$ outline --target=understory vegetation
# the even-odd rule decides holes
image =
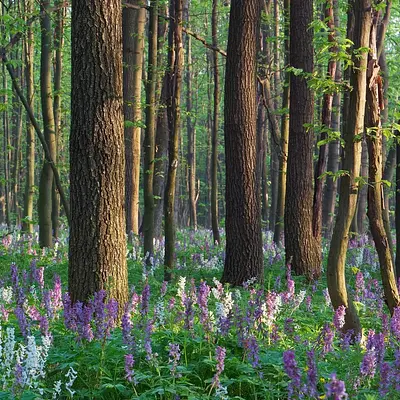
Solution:
[[[179,231],[177,241],[177,274],[171,283],[163,282],[163,242],[157,240],[151,265],[146,266],[139,239],[130,240],[128,256],[130,287],[130,299],[124,311],[105,292],[99,292],[86,304],[71,304],[67,290],[67,237],[65,231],[53,249],[39,249],[37,234],[26,236],[16,231],[9,235],[3,227],[0,251],[0,398],[43,399],[71,398],[88,399],[284,399],[397,399],[400,386],[400,309],[390,320],[380,282],[378,261],[370,241],[363,236],[350,242],[347,258],[347,273],[349,289],[358,310],[364,334],[351,344],[350,335],[343,336],[340,331],[343,325],[345,309],[341,307],[334,313],[324,279],[308,285],[302,277],[295,277],[284,263],[283,251],[274,245],[270,232],[264,233],[264,283],[260,286],[250,281],[237,288],[224,287],[218,280],[221,276],[224,256],[224,243],[213,245],[211,231]]]

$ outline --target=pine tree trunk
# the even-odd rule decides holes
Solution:
[[[126,184],[125,198],[126,228],[128,234],[132,233],[136,235],[139,233],[139,199],[140,177],[141,147],[141,122],[142,118],[141,101],[141,90],[143,63],[144,37],[144,31],[146,19],[146,12],[145,8],[140,8],[142,4],[142,0],[127,0],[127,3],[139,7],[137,8],[123,7],[123,63],[124,67],[123,78],[124,91],[125,148],[126,166],[125,164]]]
[[[41,28],[41,51],[40,82],[41,101],[43,121],[43,133],[53,161],[56,161],[56,146],[55,127],[52,97],[52,78],[51,74],[52,58],[52,48],[51,40],[52,34],[50,8],[50,1],[46,0],[41,2],[41,16],[40,20]],[[39,223],[39,242],[41,247],[52,247],[53,243],[52,239],[53,235],[52,218],[52,201],[53,171],[49,162],[45,158],[40,177],[38,205]]]
[[[259,0],[238,0],[231,3],[228,39],[225,85],[225,123],[224,127],[225,139],[226,185],[226,257],[222,280],[233,285],[239,285],[252,278],[263,280],[263,262],[259,186],[256,175],[256,122],[257,116],[256,93],[256,59],[261,9]]]
[[[292,264],[293,271],[297,274],[306,276],[308,280],[318,279],[321,274],[321,248],[320,237],[315,237],[312,230],[313,210],[313,136],[312,131],[309,127],[313,123],[314,96],[304,76],[298,75],[291,75],[290,88],[291,99],[290,108],[290,122],[289,145],[287,172],[287,187],[285,211],[285,232],[286,262]],[[291,32],[290,51],[290,63],[292,67],[301,69],[306,73],[313,73],[313,32],[310,27],[313,17],[313,4],[312,0],[303,1],[295,0],[291,2],[290,15]],[[298,43],[303,43],[300,48]]]
[[[128,298],[124,201],[125,197],[123,105],[122,72],[122,15],[121,2],[117,0],[110,0],[106,2],[102,0],[72,0],[72,71],[70,161],[71,222],[70,228],[68,289],[73,302],[86,301],[96,292],[102,289],[107,289],[109,298],[117,299],[121,313]]]
[[[353,89],[350,93],[348,111],[343,133],[343,138],[345,142],[343,168],[348,174],[342,176],[340,182],[340,192],[338,212],[335,222],[327,263],[327,280],[330,297],[335,310],[343,304],[346,308],[345,323],[343,330],[347,332],[352,331],[352,335],[358,335],[361,331],[360,323],[357,312],[347,291],[345,272],[345,263],[349,237],[350,224],[354,215],[357,201],[358,184],[357,180],[360,172],[361,158],[361,142],[360,138],[364,129],[364,122],[366,91],[367,54],[363,53],[357,57],[353,56],[354,67],[350,72],[350,84]],[[354,48],[369,47],[369,42],[371,19],[371,0],[364,0],[360,1],[350,0],[348,16],[348,38],[354,42]],[[350,28],[354,26],[354,31]]]

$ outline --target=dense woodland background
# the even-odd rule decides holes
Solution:
[[[334,307],[351,305],[346,292],[344,265],[348,239],[371,232],[378,252],[386,298],[391,312],[399,303],[394,270],[394,228],[400,220],[400,195],[396,195],[396,166],[398,102],[399,7],[390,1],[198,1],[180,0],[144,2],[137,0],[123,2],[73,1],[72,6],[62,1],[1,1],[2,63],[0,221],[11,230],[20,225],[29,234],[37,223],[42,247],[52,247],[62,226],[70,226],[70,248],[69,285],[73,300],[86,298],[103,287],[111,275],[118,283],[114,294],[116,299],[126,300],[125,231],[132,242],[138,234],[144,236],[144,252],[151,263],[154,239],[165,237],[165,280],[170,280],[174,273],[176,228],[211,228],[215,243],[226,231],[226,256],[222,281],[238,286],[250,278],[263,278],[262,229],[272,231],[278,247],[285,243],[286,259],[296,273],[313,280],[321,276],[321,239],[331,240],[328,262],[328,285]],[[359,330],[359,324],[349,311],[346,315],[348,328]],[[86,273],[95,264],[94,274]]]

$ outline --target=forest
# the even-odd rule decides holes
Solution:
[[[223,399],[265,400],[294,399],[400,399],[400,112],[399,107],[400,3],[385,0],[0,0],[0,399],[149,399],[170,400]]]

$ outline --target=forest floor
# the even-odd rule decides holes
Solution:
[[[174,282],[163,283],[163,242],[157,242],[152,268],[145,267],[139,238],[128,245],[130,299],[120,326],[116,326],[117,304],[100,291],[88,304],[71,306],[67,292],[67,232],[63,233],[54,249],[39,250],[36,234],[27,238],[18,232],[8,235],[2,230],[0,247],[0,399],[68,399],[264,399],[400,399],[400,312],[391,319],[383,299],[377,256],[371,243],[364,237],[350,243],[346,266],[349,291],[355,301],[363,328],[363,335],[353,344],[340,331],[344,314],[334,313],[326,287],[325,277],[313,284],[306,284],[302,277],[294,277],[284,263],[283,250],[276,248],[269,233],[264,234],[265,287],[245,282],[241,288],[224,287],[218,280],[222,273],[225,243],[214,247],[210,230],[180,231],[177,238],[177,267]],[[327,243],[323,250],[326,263]]]

